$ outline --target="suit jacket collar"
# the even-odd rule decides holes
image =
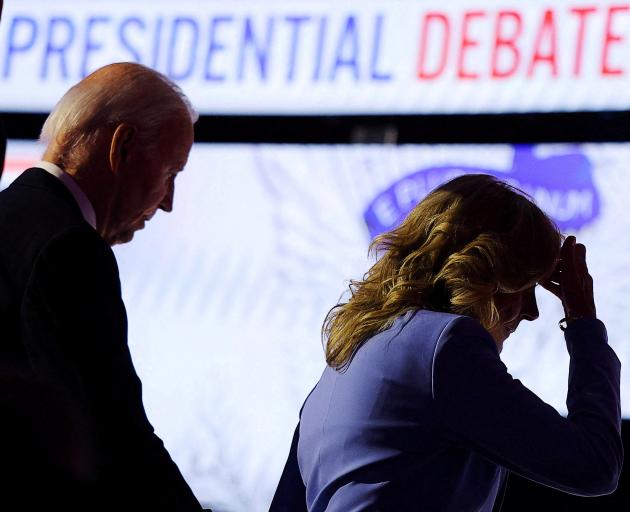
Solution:
[[[60,180],[45,170],[37,167],[26,169],[10,186],[15,186],[35,188],[45,190],[71,206],[80,218],[85,221],[83,214],[78,204],[72,194]]]
[[[74,178],[65,172],[65,171],[55,164],[44,160],[42,160],[35,165],[35,167],[43,169],[59,179],[70,192],[81,209],[84,219],[96,230],[96,216],[95,211],[91,202]]]

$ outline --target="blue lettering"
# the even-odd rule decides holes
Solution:
[[[50,57],[54,54],[58,54],[60,66],[61,75],[64,79],[68,79],[68,71],[66,59],[66,52],[71,45],[74,39],[75,30],[72,20],[67,17],[52,17],[49,22],[48,34],[46,50],[40,74],[42,79],[46,78],[48,74],[48,65]],[[65,36],[60,44],[55,42],[55,26],[65,27]]]
[[[234,19],[230,16],[217,16],[212,19],[209,38],[210,40],[205,62],[205,79],[208,81],[225,81],[225,74],[215,74],[211,68],[212,61],[214,54],[225,49],[225,45],[216,40],[219,26],[226,23],[231,23]]]
[[[184,80],[190,76],[194,68],[199,38],[199,28],[195,19],[191,18],[177,18],[174,20],[169,49],[167,68],[167,75],[174,80]],[[178,73],[174,71],[174,63],[180,26],[190,28],[191,40],[188,62],[184,70]]]
[[[314,62],[315,62],[314,69],[313,77],[313,81],[316,82],[320,80],[322,65],[324,49],[324,44],[326,39],[327,25],[327,17],[321,17],[319,21],[318,33],[316,51]]]
[[[289,56],[287,76],[287,81],[291,83],[294,79],[296,59],[298,52],[300,37],[299,37],[302,25],[310,19],[308,16],[289,16],[285,18],[287,22],[292,25],[291,41],[289,51]]]
[[[154,36],[153,47],[152,68],[157,69],[159,65],[160,49],[162,39],[163,17],[158,17],[157,24]]]
[[[268,60],[270,51],[274,24],[274,19],[270,17],[267,21],[267,29],[264,43],[260,46],[255,38],[251,19],[246,17],[245,22],[244,31],[239,60],[238,80],[243,81],[245,73],[246,54],[249,47],[254,51],[254,55],[257,61],[260,72],[260,78],[266,81]]]
[[[98,24],[109,23],[111,17],[99,16],[89,18],[86,29],[86,37],[81,72],[81,76],[84,77],[89,74],[88,67],[88,60],[90,54],[102,48],[102,44],[99,42],[92,41],[92,31],[94,26]]]
[[[37,37],[38,26],[35,20],[29,17],[19,16],[14,17],[9,31],[7,57],[4,68],[4,77],[7,78],[10,73],[11,60],[14,54],[21,52],[25,52],[32,48]],[[26,26],[24,25],[30,26],[30,34],[28,38],[20,42],[16,41],[19,25]]]
[[[130,42],[127,37],[127,27],[131,25],[136,25],[139,29],[144,30],[146,29],[146,25],[142,19],[137,17],[131,17],[125,19],[121,24],[119,28],[119,38],[122,45],[131,55],[134,62],[142,63],[142,58],[140,52],[132,46]]]
[[[378,70],[379,57],[381,48],[382,29],[384,18],[383,14],[379,14],[375,20],[375,25],[371,61],[371,76],[374,81],[386,81],[391,80],[392,76],[391,73],[383,72]]]
[[[336,77],[338,69],[342,67],[349,67],[353,72],[355,80],[359,80],[359,74],[358,55],[359,51],[358,36],[356,26],[356,20],[355,16],[348,16],[344,29],[338,43],[334,65],[331,70],[330,76],[330,80],[334,81]],[[348,47],[350,50],[348,55],[346,50]]]

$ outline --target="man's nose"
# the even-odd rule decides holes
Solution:
[[[169,188],[167,193],[159,204],[159,208],[166,212],[171,212],[173,208],[174,190],[174,183],[172,183]]]

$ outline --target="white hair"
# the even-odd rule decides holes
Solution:
[[[149,152],[158,144],[160,130],[169,119],[189,117],[194,124],[199,116],[188,99],[179,87],[165,76],[143,65],[134,63],[116,63],[102,67],[71,88],[56,105],[44,123],[40,136],[40,141],[46,144],[55,141],[57,152],[62,164],[68,163],[67,159],[74,160],[76,152],[88,150],[97,139],[103,129],[116,126],[123,122],[133,124],[138,130],[139,140]]]

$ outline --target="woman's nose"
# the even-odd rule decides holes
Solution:
[[[521,312],[521,318],[531,321],[536,320],[539,316],[539,311],[537,305],[535,293],[535,287],[532,287],[531,291],[526,292],[523,303],[523,306]]]

